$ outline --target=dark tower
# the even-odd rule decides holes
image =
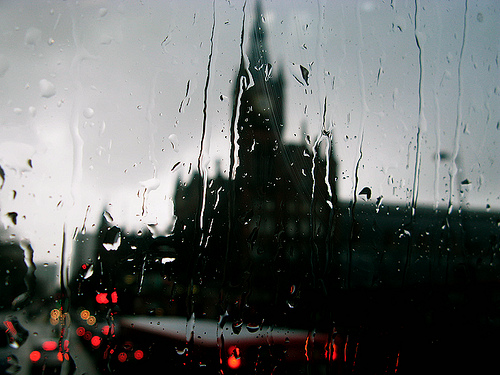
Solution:
[[[239,104],[239,117],[237,121],[238,142],[239,148],[238,154],[239,166],[236,179],[244,188],[257,189],[262,193],[274,177],[274,161],[282,145],[281,138],[284,125],[284,100],[283,96],[284,88],[283,78],[281,72],[276,75],[276,71],[269,60],[266,37],[260,1],[256,5],[255,21],[250,33],[250,45],[248,51],[248,67],[241,67],[237,79],[237,86],[235,91],[239,90],[239,84],[243,75],[246,81],[246,87],[241,94]],[[239,93],[235,92],[237,98]]]
[[[327,277],[329,242],[333,226],[333,210],[336,203],[335,177],[336,168],[331,149],[326,153],[318,147],[311,150],[305,145],[291,145],[284,142],[282,136],[284,129],[284,78],[281,71],[269,58],[265,26],[260,1],[257,1],[254,22],[250,32],[250,40],[247,52],[248,61],[243,58],[235,81],[233,119],[233,131],[237,132],[238,158],[237,168],[233,184],[234,200],[228,204],[235,206],[230,210],[233,223],[230,229],[227,264],[228,277],[232,285],[240,286],[251,294],[258,290],[259,300],[250,301],[249,305],[273,303],[277,305],[275,311],[279,313],[286,304],[284,299],[293,284],[310,285],[315,283],[305,278]],[[330,142],[330,137],[323,137]]]

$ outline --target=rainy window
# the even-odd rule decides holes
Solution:
[[[498,348],[493,342],[500,332],[500,182],[498,148],[500,128],[499,4],[493,0],[413,1],[238,0],[188,1],[19,1],[0,2],[0,373],[128,374],[170,371],[175,374],[290,373],[304,374],[445,373],[467,369],[476,374],[492,365]]]

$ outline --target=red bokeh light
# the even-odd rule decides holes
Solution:
[[[240,367],[241,363],[241,359],[239,358],[237,358],[233,355],[231,355],[228,359],[227,364],[228,362],[228,366],[232,369],[236,369]]]
[[[228,367],[232,369],[236,369],[240,367],[241,363],[240,352],[238,347],[234,346],[230,346],[228,349],[229,356],[227,362]]]
[[[110,329],[109,325],[105,325],[105,327],[104,325],[101,331],[103,334],[107,336],[109,334],[110,330]]]
[[[52,351],[56,349],[57,347],[57,343],[54,341],[44,341],[42,345],[43,350],[48,351]]]
[[[107,297],[108,293],[100,293],[96,295],[96,302],[100,304],[105,304],[109,303],[109,301]]]
[[[118,360],[123,363],[124,362],[127,360],[127,354],[124,352],[122,352],[118,354]]]
[[[134,352],[134,358],[138,360],[141,360],[144,356],[144,354],[142,350],[138,350]]]
[[[91,340],[91,343],[94,348],[98,348],[100,345],[102,340],[101,337],[97,336],[93,336]]]
[[[76,334],[80,337],[84,336],[85,334],[85,328],[83,327],[78,327],[76,330]]]
[[[114,290],[111,294],[111,299],[112,303],[117,303],[118,297],[116,290],[115,292]]]
[[[29,356],[31,361],[33,362],[37,362],[41,357],[41,353],[38,351],[32,351]]]

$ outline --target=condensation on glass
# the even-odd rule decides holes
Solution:
[[[499,290],[500,205],[497,143],[500,139],[499,5],[494,1],[253,1],[161,1],[157,2],[37,1],[4,1],[0,6],[0,305],[1,318],[0,373],[134,373],[167,368],[173,373],[366,373],[475,370],[492,363],[496,347],[488,343],[500,332]]]

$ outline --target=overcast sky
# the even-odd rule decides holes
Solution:
[[[5,172],[5,183],[0,192],[0,212],[6,231],[31,240],[37,260],[55,261],[60,251],[64,222],[69,236],[85,222],[88,230],[106,207],[118,224],[133,228],[157,222],[158,231],[164,234],[172,223],[172,195],[177,178],[187,179],[194,169],[203,143],[203,165],[213,174],[218,160],[224,173],[229,161],[229,135],[232,91],[239,61],[244,2],[224,0],[208,1],[17,1],[0,1],[0,164]],[[447,205],[449,201],[479,209],[500,208],[498,144],[500,140],[500,6],[497,1],[417,1],[417,10],[413,1],[263,1],[264,17],[274,75],[282,68],[286,82],[286,139],[295,143],[314,142],[320,132],[324,115],[327,129],[333,131],[335,155],[339,163],[340,199],[352,200],[357,165],[358,188],[371,187],[374,198],[382,196],[385,203],[407,204],[417,197],[418,205]],[[211,46],[210,37],[215,16],[215,23],[207,102],[207,135],[202,139],[204,89]],[[254,1],[248,1],[245,10],[245,30],[249,31],[254,19]],[[308,85],[300,82],[300,65],[311,71]],[[468,180],[465,197],[458,194],[458,182]],[[8,212],[18,212],[17,225],[12,225]]]

